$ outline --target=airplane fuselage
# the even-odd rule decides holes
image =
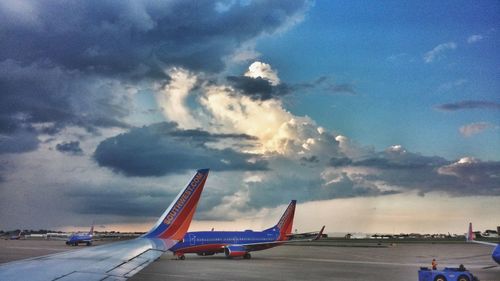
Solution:
[[[71,245],[76,246],[81,243],[83,243],[89,246],[92,244],[93,236],[88,234],[74,234],[70,236],[66,242],[67,245]]]
[[[224,253],[228,250],[249,252],[249,250],[245,250],[237,246],[245,244],[273,242],[277,241],[280,235],[279,230],[275,229],[256,232],[249,230],[240,232],[224,231],[189,232],[185,235],[183,240],[170,249],[177,255],[181,255],[185,253],[195,253],[201,255],[212,255],[216,253]],[[278,244],[264,244],[252,249],[251,251],[255,251],[267,249],[280,245]]]
[[[500,264],[500,244],[498,245],[497,245],[494,249],[492,253],[492,258],[496,263]]]

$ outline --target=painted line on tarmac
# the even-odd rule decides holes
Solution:
[[[168,279],[168,277],[173,278],[180,278],[190,280],[202,280],[219,281],[222,279],[218,278],[213,278],[200,276],[186,275],[180,275],[164,273],[151,273],[141,272],[133,276],[136,278],[140,278],[142,276],[156,276],[155,279],[159,277],[163,277]],[[231,281],[235,281],[239,279],[230,279],[224,278],[224,280]]]
[[[330,259],[308,258],[296,258],[278,257],[272,259],[280,259],[296,261],[322,262],[329,263],[359,264],[370,265],[382,265],[395,266],[414,267],[418,268],[427,266],[425,264],[419,263],[404,263],[392,262],[362,261],[350,260]],[[470,265],[466,268],[475,269],[481,269],[486,265]],[[440,264],[440,268],[449,267],[456,267],[459,265],[453,264]]]
[[[37,247],[30,247],[12,246],[8,246],[10,247],[5,247],[3,248],[14,249],[18,249],[35,250],[46,250],[57,251],[62,252],[66,250],[64,249],[59,248],[55,248]]]

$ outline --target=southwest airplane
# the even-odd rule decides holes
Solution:
[[[87,281],[98,280],[125,280],[132,276],[157,259],[179,241],[183,238],[189,227],[202,191],[208,175],[208,169],[199,170],[186,187],[180,192],[172,203],[165,211],[150,231],[136,239],[107,244],[83,249],[12,262],[0,265],[0,280],[28,280],[37,281],[56,280],[60,281],[77,280]]]
[[[317,240],[321,236],[325,226],[320,231],[313,239],[288,240],[293,236],[291,233],[296,203],[293,199],[279,221],[276,225],[261,232],[256,232],[249,230],[241,232],[217,231],[193,232],[189,232],[185,235],[183,240],[170,249],[181,260],[185,259],[184,253],[195,253],[202,256],[213,255],[217,253],[224,253],[228,258],[237,257],[242,257],[245,259],[251,259],[250,251],[257,251],[266,249],[281,245],[285,243]]]
[[[88,246],[91,246],[93,241],[94,227],[94,225],[92,225],[89,232],[87,233],[76,233],[71,235],[66,242],[66,245],[78,246],[79,243],[84,243]]]
[[[11,236],[10,239],[11,240],[20,240],[21,238],[22,232],[24,231],[20,230],[18,234],[18,235]]]
[[[467,242],[471,242],[481,244],[487,245],[495,247],[492,253],[492,259],[498,264],[500,264],[500,244],[487,242],[481,241],[477,241],[476,242],[474,233],[472,229],[472,223],[470,223],[469,226],[468,233],[466,239]]]

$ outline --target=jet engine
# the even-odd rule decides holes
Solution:
[[[247,253],[245,247],[238,245],[229,245],[224,248],[224,252],[226,257],[238,257],[245,256]]]

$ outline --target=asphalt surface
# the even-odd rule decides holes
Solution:
[[[192,255],[186,255],[186,260],[176,260],[169,252],[128,280],[135,281],[158,280],[334,280],[338,281],[383,280],[418,280],[417,272],[420,266],[429,266],[432,258],[436,258],[439,268],[446,266],[457,266],[462,263],[482,281],[500,281],[500,269],[491,258],[492,247],[474,244],[398,244],[387,247],[349,247],[319,246],[283,246],[263,251],[252,253],[252,259],[246,260],[239,258],[227,259],[222,255],[203,257]],[[64,245],[64,241],[30,240],[0,240],[0,263],[64,251],[78,249]],[[96,242],[97,245],[104,242]]]

